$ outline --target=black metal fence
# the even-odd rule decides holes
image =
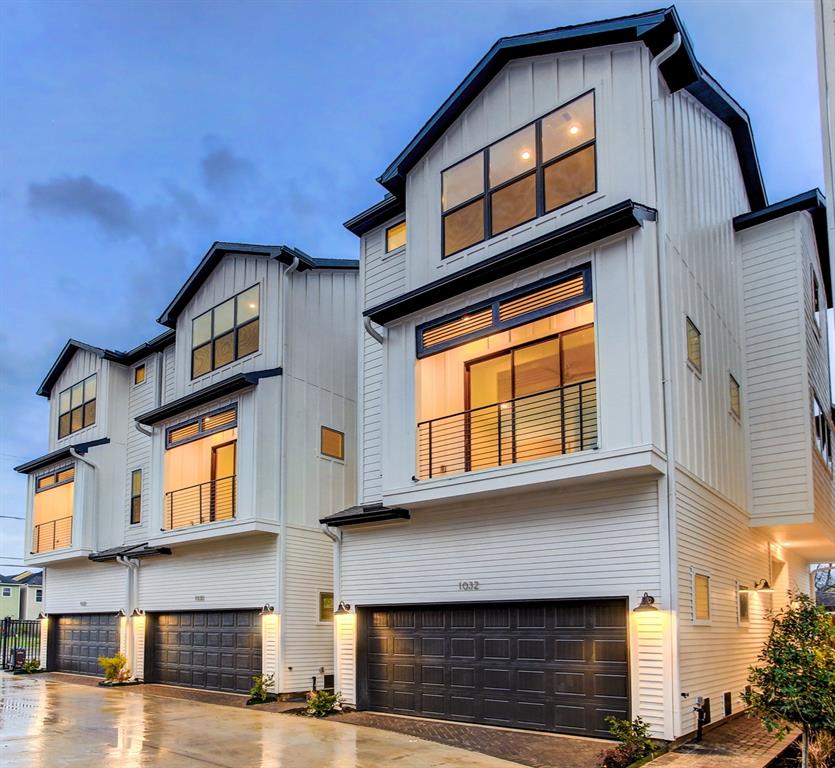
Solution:
[[[597,413],[596,380],[588,380],[418,423],[418,478],[424,479],[597,448]]]
[[[236,507],[236,475],[214,480],[165,493],[164,508],[164,521],[166,529],[173,529],[234,518]]]
[[[35,525],[33,531],[32,553],[36,553],[71,547],[72,533],[72,515],[62,518]]]
[[[0,658],[3,670],[18,669],[27,661],[40,658],[40,620],[22,620],[5,617],[0,625]]]

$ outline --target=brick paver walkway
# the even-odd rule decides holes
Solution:
[[[387,715],[363,711],[346,713],[328,718],[333,721],[384,729],[447,745],[461,748],[535,768],[595,768],[599,754],[614,745],[612,741],[465,724],[416,718]]]
[[[790,746],[800,732],[795,732],[778,742],[762,725],[759,720],[742,716],[708,732],[701,743],[689,743],[651,763],[652,768],[665,768],[669,766],[673,768],[764,768],[775,758]]]

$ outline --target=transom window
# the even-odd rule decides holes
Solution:
[[[93,374],[82,381],[60,392],[59,397],[59,412],[58,437],[62,438],[94,424],[96,419],[97,375]]]
[[[596,165],[595,104],[593,91],[562,106],[543,117],[447,169],[442,174],[443,256],[448,256],[595,192],[597,187]]]
[[[196,378],[259,350],[259,286],[255,285],[193,319],[192,324],[192,378]]]
[[[211,434],[233,428],[237,426],[237,403],[197,418],[192,419],[170,427],[166,430],[166,448],[170,448],[176,445],[205,437]]]
[[[405,220],[386,229],[386,253],[389,253],[406,245],[407,239],[407,226]]]
[[[36,492],[42,491],[61,484],[72,482],[74,479],[74,467],[67,467],[48,474],[38,477],[36,483]]]

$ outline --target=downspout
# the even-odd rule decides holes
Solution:
[[[385,339],[385,328],[382,333],[373,327],[370,317],[363,317],[363,326],[366,332],[377,342],[382,345]]]
[[[333,580],[334,606],[338,607],[341,602],[341,574],[342,544],[343,538],[341,529],[332,530],[327,524],[321,524],[322,531],[335,543],[333,562],[334,573]]]
[[[670,45],[657,55],[650,64],[650,77],[653,141],[655,151],[654,166],[656,207],[659,211],[656,228],[656,249],[659,286],[659,326],[661,341],[662,388],[664,408],[664,431],[666,462],[666,546],[668,551],[669,563],[664,586],[669,596],[670,608],[669,652],[671,667],[669,695],[673,721],[670,725],[671,735],[674,739],[681,725],[680,720],[681,712],[679,692],[681,687],[678,663],[678,635],[676,619],[678,615],[676,529],[677,525],[676,500],[676,484],[675,433],[673,417],[673,373],[671,364],[672,356],[669,322],[665,322],[669,308],[667,260],[665,256],[667,235],[664,212],[660,210],[660,201],[667,199],[664,173],[659,171],[659,160],[666,161],[665,126],[659,124],[658,108],[662,100],[660,92],[659,78],[661,65],[677,52],[682,42],[681,34],[676,32]]]
[[[277,567],[277,591],[276,608],[279,618],[279,644],[277,658],[278,665],[275,683],[275,693],[280,692],[284,675],[284,663],[283,652],[285,645],[286,623],[284,619],[285,601],[286,545],[286,483],[287,473],[286,469],[287,395],[286,378],[283,374],[280,378],[281,382],[279,461],[279,555]],[[280,293],[279,351],[280,357],[279,365],[286,375],[286,330],[288,315],[286,308],[289,276],[297,270],[300,262],[297,255],[283,272]]]

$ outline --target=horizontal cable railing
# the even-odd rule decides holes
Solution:
[[[72,515],[62,518],[38,524],[33,526],[33,535],[32,554],[71,547],[72,539]]]
[[[236,509],[236,475],[226,477],[167,492],[164,498],[164,524],[166,529],[174,529],[234,518]]]
[[[597,413],[596,380],[588,380],[417,423],[418,479],[425,479],[597,448]]]

